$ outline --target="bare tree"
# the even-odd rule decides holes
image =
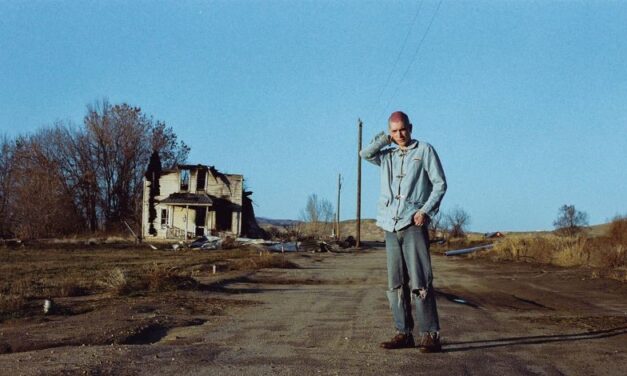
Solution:
[[[54,144],[53,129],[43,129],[32,135],[19,137],[15,143],[15,152],[13,168],[13,205],[12,209],[13,217],[12,228],[16,235],[27,238],[38,238],[80,232],[84,226],[71,195],[60,176],[59,161],[56,148]]]
[[[431,217],[429,221],[429,229],[431,233],[431,237],[433,238],[437,237],[438,232],[442,231],[444,227],[444,222],[445,222],[441,213],[442,212],[438,212],[435,216]]]
[[[141,208],[142,179],[151,154],[155,151],[159,153],[162,164],[168,167],[185,161],[189,152],[189,147],[182,142],[178,142],[173,130],[161,122],[155,122],[138,107],[132,107],[127,104],[111,105],[105,100],[88,107],[84,122],[90,148],[96,160],[96,171],[99,193],[99,203],[104,217],[105,227],[115,227],[124,219],[138,220]]]
[[[0,237],[11,236],[11,224],[13,221],[12,202],[14,190],[14,178],[13,180],[15,160],[14,159],[15,145],[13,141],[9,139],[5,134],[0,137]]]
[[[465,235],[466,229],[470,222],[470,215],[463,209],[459,207],[455,207],[444,215],[447,226],[449,232],[449,236],[453,238],[458,237],[464,237]]]
[[[10,141],[6,136],[0,139],[0,234],[15,234],[22,237],[59,236],[91,230],[118,228],[121,220],[139,221],[144,173],[152,152],[158,152],[164,164],[169,167],[179,163],[184,163],[190,150],[188,146],[178,140],[173,130],[162,122],[155,121],[139,109],[126,104],[112,105],[105,100],[89,107],[82,126],[73,126],[69,123],[57,122],[30,135],[24,135]]]
[[[319,237],[328,233],[332,225],[332,221],[334,216],[333,204],[328,200],[323,198],[319,198],[316,193],[308,196],[306,207],[301,212],[301,220],[307,223],[308,231],[313,235]]]
[[[562,235],[573,236],[582,231],[584,227],[588,225],[587,213],[576,210],[575,205],[566,205],[566,204],[558,209],[558,215],[556,219],[553,223],[557,233]]]

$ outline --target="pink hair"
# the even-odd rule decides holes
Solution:
[[[404,112],[400,111],[394,111],[390,116],[388,120],[388,122],[401,122],[404,124],[408,126],[411,124],[408,117]]]

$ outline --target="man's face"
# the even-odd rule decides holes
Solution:
[[[400,121],[390,121],[389,124],[389,129],[391,138],[393,142],[397,144],[401,147],[405,147],[410,144],[411,138],[411,125],[407,125]]]

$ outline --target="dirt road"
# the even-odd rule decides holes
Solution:
[[[399,375],[403,374],[490,375],[519,374],[548,375],[627,375],[627,286],[618,282],[599,279],[589,279],[581,271],[517,264],[497,264],[480,261],[433,256],[445,352],[438,354],[420,354],[417,349],[381,350],[377,343],[394,335],[385,293],[385,255],[383,250],[376,249],[358,254],[291,255],[302,269],[266,269],[246,277],[225,281],[220,297],[255,303],[239,305],[203,324],[176,328],[164,333],[155,333],[151,344],[96,346],[76,346],[0,355],[0,374],[95,374],[260,375]]]

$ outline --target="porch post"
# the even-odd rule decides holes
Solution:
[[[188,229],[189,211],[189,207],[190,206],[186,205],[185,230],[185,239],[187,242],[188,238]]]

